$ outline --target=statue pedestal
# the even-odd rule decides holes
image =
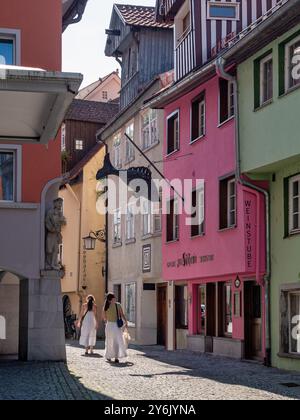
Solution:
[[[35,361],[66,361],[65,339],[61,287],[61,272],[57,271],[42,271],[40,279],[29,279],[21,281],[21,294],[22,296],[20,333],[22,337],[21,342],[20,355],[22,360]]]

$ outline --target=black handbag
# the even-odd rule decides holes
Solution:
[[[117,318],[117,322],[118,328],[122,328],[124,326],[124,322],[122,318],[120,316],[118,306],[116,303]]]

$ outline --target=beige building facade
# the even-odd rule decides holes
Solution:
[[[61,259],[65,274],[62,280],[62,292],[65,312],[64,317],[72,316],[77,319],[80,313],[82,304],[90,293],[95,296],[98,308],[98,318],[100,327],[98,332],[99,336],[103,336],[103,329],[101,321],[101,313],[105,295],[105,244],[97,240],[95,250],[85,250],[83,238],[88,236],[92,232],[96,232],[105,229],[105,217],[102,213],[103,205],[101,182],[96,181],[96,174],[99,167],[103,164],[104,149],[97,144],[76,167],[71,171],[60,190],[60,196],[64,202],[64,213],[67,223],[62,232],[63,242],[61,253]]]
[[[161,206],[159,200],[151,205],[146,198],[140,196],[138,202],[141,212],[134,212],[133,203],[139,195],[132,194],[131,188],[123,197],[120,193],[119,177],[109,177],[110,182],[115,182],[115,188],[109,187],[108,200],[110,204],[109,209],[107,237],[109,262],[108,281],[109,290],[114,293],[122,305],[129,322],[131,336],[136,343],[147,345],[166,344],[165,334],[167,317],[160,322],[158,310],[158,298],[160,287],[165,286],[162,281],[161,240]],[[123,171],[133,167],[148,167],[148,162],[128,141],[125,136],[126,132],[152,162],[157,162],[157,167],[161,170],[163,132],[164,128],[163,112],[158,110],[143,109],[143,104],[146,98],[154,94],[160,87],[160,79],[154,80],[151,86],[140,95],[132,105],[122,112],[109,124],[105,130],[99,133],[99,139],[106,143],[112,165],[116,168]],[[150,168],[153,178],[160,181],[160,177],[154,168]]]

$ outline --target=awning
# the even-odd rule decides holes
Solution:
[[[0,141],[23,142],[46,144],[56,137],[67,110],[78,91],[83,79],[81,74],[55,72],[50,72],[39,69],[35,69],[19,67],[0,66]]]

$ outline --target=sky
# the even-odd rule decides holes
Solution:
[[[112,9],[114,3],[123,4],[129,4],[151,6],[155,6],[155,0],[88,0],[85,13],[81,22],[68,27],[63,36],[63,71],[70,72],[78,72],[84,74],[84,79],[82,87],[86,86],[118,68],[118,64],[114,58],[105,57],[104,51],[106,40],[105,29],[109,28],[110,20]]]

